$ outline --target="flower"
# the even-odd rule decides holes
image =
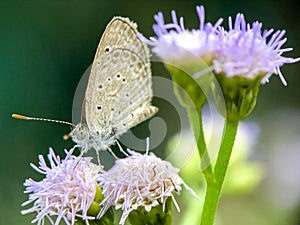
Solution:
[[[196,78],[208,71],[212,70],[217,73],[224,73],[227,77],[238,76],[243,76],[249,78],[256,76],[262,76],[262,83],[267,82],[273,73],[278,75],[285,86],[287,84],[279,69],[283,64],[299,62],[300,58],[291,58],[282,56],[283,53],[293,50],[290,48],[282,48],[283,44],[288,40],[284,38],[285,30],[274,31],[274,29],[266,30],[262,31],[262,23],[257,21],[251,24],[246,23],[243,13],[237,14],[234,25],[230,16],[228,20],[229,27],[228,32],[223,26],[221,28],[222,18],[218,19],[215,25],[209,23],[205,23],[205,14],[203,6],[197,6],[196,9],[200,22],[199,29],[187,30],[184,25],[183,18],[178,19],[174,10],[171,12],[172,16],[172,23],[165,23],[163,14],[160,12],[154,16],[156,23],[152,26],[156,37],[151,37],[147,39],[140,34],[139,37],[145,42],[151,46],[153,46],[152,51],[166,62],[180,64],[178,65],[186,64],[186,67],[195,67],[196,64],[201,64],[200,58],[206,63],[207,67],[202,66],[205,72],[195,71],[192,73],[201,72],[194,76]]]
[[[218,43],[215,50],[213,62],[213,68],[216,73],[224,73],[227,77],[240,76],[248,78],[254,78],[257,76],[263,76],[262,83],[266,83],[273,73],[278,75],[285,86],[287,84],[283,76],[278,68],[287,63],[293,63],[298,62],[300,58],[292,59],[294,58],[283,57],[282,54],[292,50],[292,48],[281,48],[287,39],[283,37],[286,31],[282,30],[274,31],[273,29],[262,31],[262,24],[257,21],[252,24],[252,26],[246,22],[243,14],[237,14],[234,25],[230,16],[228,21],[229,25],[229,30],[227,31],[223,28],[219,28]]]
[[[205,71],[201,75],[211,71],[211,67],[215,46],[218,40],[217,33],[219,27],[223,20],[221,17],[214,25],[210,23],[205,23],[205,11],[203,6],[197,6],[196,9],[199,20],[199,28],[190,30],[186,29],[184,25],[184,21],[183,17],[177,18],[175,10],[171,11],[172,23],[165,23],[164,17],[161,12],[157,13],[154,17],[156,23],[153,26],[155,36],[148,39],[140,34],[138,36],[140,39],[152,47],[152,51],[164,62],[164,66],[170,73],[174,82],[174,92],[179,102],[186,108],[194,108],[198,109],[202,107],[206,99],[205,91],[202,87],[206,88],[210,79],[206,76],[202,79],[194,79],[194,75],[199,73],[199,71]]]
[[[216,78],[223,93],[214,93],[218,108],[222,115],[231,121],[238,121],[247,117],[253,110],[256,104],[256,101],[261,83],[267,82],[272,74],[277,74],[280,78],[283,84],[287,84],[279,69],[283,64],[298,62],[300,58],[295,59],[282,56],[282,53],[293,50],[290,48],[281,49],[287,39],[283,38],[285,31],[274,31],[273,29],[262,31],[262,24],[256,21],[251,25],[246,22],[243,14],[237,14],[234,24],[229,16],[229,28],[227,32],[223,27],[219,27],[218,40],[215,51],[212,66]],[[225,99],[226,109],[222,106]]]
[[[178,193],[181,191],[181,184],[193,195],[197,198],[193,191],[185,184],[178,174],[179,170],[171,165],[172,164],[157,157],[153,153],[147,154],[141,154],[127,149],[130,154],[129,157],[116,160],[115,165],[109,170],[101,174],[99,178],[99,183],[103,191],[104,199],[101,204],[103,206],[100,216],[104,213],[106,209],[115,204],[116,209],[122,208],[123,213],[119,224],[124,224],[129,214],[140,207],[148,212],[153,208],[159,205],[165,206],[167,200],[170,196],[178,211],[179,208],[173,195],[174,191]]]
[[[34,205],[31,208],[21,211],[22,214],[26,214],[36,212],[37,214],[32,223],[43,224],[46,218],[50,221],[51,224],[58,224],[63,219],[67,225],[75,224],[76,216],[86,221],[90,219],[94,219],[94,217],[87,215],[88,210],[93,202],[96,195],[97,184],[96,180],[102,170],[102,167],[91,162],[91,158],[85,157],[77,157],[72,155],[74,148],[69,151],[65,151],[66,155],[65,159],[61,160],[60,157],[55,155],[54,151],[50,147],[48,157],[50,167],[48,167],[42,155],[39,156],[39,167],[31,164],[32,168],[46,177],[40,181],[35,181],[30,178],[25,181],[24,185],[26,188],[25,193],[29,193],[29,200],[23,203],[22,207],[31,203]],[[56,221],[53,220],[52,216],[56,216]]]
[[[153,27],[156,37],[150,37],[149,40],[144,37],[140,34],[139,36],[142,40],[151,46],[153,46],[152,51],[156,54],[161,58],[170,62],[185,63],[190,64],[190,61],[196,60],[195,64],[199,64],[200,56],[208,65],[211,64],[212,54],[214,50],[217,39],[216,34],[217,28],[221,24],[223,20],[221,19],[218,20],[214,26],[210,23],[205,23],[205,12],[203,6],[197,6],[196,9],[199,18],[200,24],[199,29],[189,30],[185,29],[183,17],[179,17],[179,23],[174,9],[171,13],[172,17],[172,23],[165,23],[164,18],[162,13],[160,12],[154,16],[156,23]]]

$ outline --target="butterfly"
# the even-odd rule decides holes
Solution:
[[[83,154],[92,148],[98,151],[108,149],[120,136],[131,128],[150,118],[158,111],[157,107],[151,105],[153,95],[152,86],[150,62],[150,54],[147,45],[140,40],[137,36],[138,33],[136,24],[127,18],[119,17],[114,17],[107,26],[103,34],[97,49],[91,70],[82,106],[81,119],[80,123],[76,125],[67,122],[48,119],[29,117],[13,114],[14,118],[30,120],[40,120],[64,123],[75,126],[69,135],[81,150]]]

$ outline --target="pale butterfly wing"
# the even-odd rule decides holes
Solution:
[[[149,50],[146,44],[141,41],[141,40],[137,38],[137,25],[129,20],[128,18],[114,17],[111,21],[107,26],[103,34],[98,47],[97,51],[95,55],[95,60],[108,51],[112,50],[116,48],[123,48],[131,49],[138,54],[142,61],[149,62]],[[151,77],[151,71],[149,71],[150,75]],[[150,65],[149,68],[150,70]]]
[[[155,107],[151,106],[152,93],[151,84],[151,77],[148,76],[147,67],[140,59],[138,55],[130,50],[122,49],[114,49],[106,56],[101,57],[99,65],[100,70],[95,70],[102,74],[106,74],[104,81],[102,76],[97,76],[95,81],[96,87],[94,87],[96,94],[93,95],[93,100],[97,105],[92,104],[87,108],[86,120],[90,130],[98,131],[103,134],[107,131],[107,135],[119,135],[153,115],[156,111]],[[92,117],[96,117],[89,121],[88,115]],[[105,65],[115,65],[113,66],[107,66]]]
[[[129,129],[154,115],[158,109],[151,105],[152,95],[152,88],[149,50],[146,45],[137,38],[137,32],[136,25],[126,18],[115,17],[108,25],[102,37],[95,56],[87,88],[83,105],[81,122],[74,130],[71,135],[74,141],[86,151],[92,147],[99,151],[107,148],[123,133]]]

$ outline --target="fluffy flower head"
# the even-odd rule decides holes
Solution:
[[[122,159],[118,159],[113,167],[109,170],[100,175],[99,181],[105,197],[102,203],[103,207],[103,212],[113,204],[117,209],[122,208],[123,213],[119,224],[124,224],[126,219],[131,211],[135,210],[140,206],[144,207],[146,211],[150,211],[152,207],[154,207],[160,204],[164,205],[168,197],[171,197],[178,210],[179,210],[178,206],[173,195],[174,191],[180,193],[182,184],[185,187],[195,196],[194,192],[185,184],[178,174],[179,170],[171,165],[172,164],[157,157],[153,153],[147,154],[142,154],[128,150],[130,156]]]
[[[140,35],[140,36],[145,42],[151,46],[153,46],[152,51],[158,56],[167,62],[176,63],[182,63],[182,61],[190,64],[189,60],[190,61],[199,61],[199,58],[201,58],[209,64],[211,60],[213,50],[216,43],[217,39],[215,35],[216,29],[222,21],[220,18],[214,26],[210,23],[205,23],[205,14],[203,6],[197,6],[196,9],[199,18],[200,24],[198,29],[189,30],[185,29],[183,17],[180,17],[178,21],[175,10],[171,12],[172,16],[172,23],[165,23],[163,14],[160,12],[156,15],[154,17],[156,24],[153,25],[153,29],[156,37],[150,37],[148,40]]]
[[[245,19],[243,14],[238,14],[233,25],[231,17],[229,17],[229,30],[227,31],[223,28],[219,28],[218,43],[216,46],[213,63],[213,67],[216,73],[224,73],[227,77],[242,76],[249,78],[253,78],[256,76],[261,75],[265,76],[261,82],[265,83],[272,74],[278,74],[282,81],[286,86],[286,83],[280,71],[279,67],[287,63],[293,63],[299,61],[300,58],[295,59],[291,58],[283,57],[282,53],[293,50],[291,48],[281,49],[282,45],[286,42],[287,38],[283,38],[286,31],[274,31],[273,29],[262,31],[262,24],[258,22],[255,22],[251,25],[246,23]]]
[[[49,220],[51,224],[59,224],[59,221],[64,220],[66,224],[70,225],[75,223],[75,217],[79,217],[86,221],[95,218],[87,216],[87,212],[94,199],[96,191],[96,181],[102,168],[102,167],[92,163],[91,158],[83,157],[76,157],[72,155],[73,149],[69,151],[65,151],[66,155],[65,159],[61,160],[60,157],[55,155],[54,151],[50,148],[48,156],[50,167],[48,167],[42,155],[39,156],[39,167],[32,164],[30,165],[38,172],[45,175],[44,179],[40,181],[35,181],[30,178],[25,181],[24,185],[26,188],[25,193],[29,193],[29,200],[23,203],[22,207],[31,203],[34,205],[30,208],[22,211],[22,214],[32,213],[33,212],[37,213],[36,217],[31,223],[44,224],[45,218]],[[53,216],[57,218],[54,222]]]

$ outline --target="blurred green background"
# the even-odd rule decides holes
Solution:
[[[10,114],[17,113],[71,121],[73,96],[79,81],[86,68],[91,64],[101,35],[110,19],[115,15],[126,16],[138,23],[140,32],[147,36],[152,36],[153,15],[159,11],[163,11],[168,21],[172,9],[176,10],[178,15],[184,16],[186,28],[197,28],[199,23],[194,7],[201,4],[205,5],[207,21],[215,22],[219,17],[226,18],[240,12],[245,13],[247,21],[252,22],[256,20],[263,22],[264,28],[286,29],[288,41],[285,47],[293,47],[294,51],[285,55],[293,57],[300,56],[300,46],[299,5],[291,1],[176,1],[60,1],[40,1],[36,0],[20,1],[1,1],[0,2],[0,73],[1,79],[0,88],[1,92],[0,117],[1,150],[0,165],[0,225],[30,224],[33,215],[20,216],[21,204],[27,199],[22,184],[27,177],[40,178],[29,166],[30,162],[36,163],[38,154],[46,155],[50,146],[62,155],[63,148],[69,148],[73,146],[71,141],[66,142],[60,137],[70,131],[69,127],[57,124],[12,120]],[[277,77],[272,77],[270,83],[262,87],[255,110],[247,120],[258,124],[260,131],[257,142],[248,159],[257,160],[265,166],[265,177],[256,189],[242,195],[227,195],[222,199],[218,216],[219,224],[228,225],[300,225],[300,217],[300,92],[300,63],[286,66],[281,69],[289,85],[285,88]],[[157,76],[167,76],[167,72],[160,66],[153,65],[153,74]],[[167,117],[168,113],[164,110],[164,103],[154,101],[161,109],[159,116]],[[181,224],[180,220],[176,220],[173,224]],[[171,130],[169,136],[176,132]]]

